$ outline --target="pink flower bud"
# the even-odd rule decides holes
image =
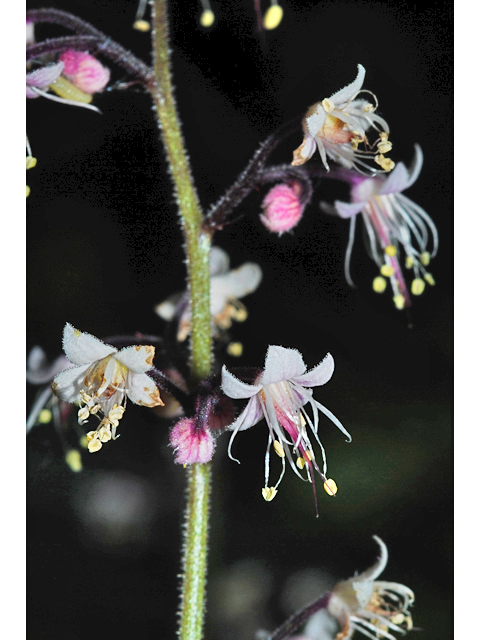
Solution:
[[[271,189],[264,199],[262,204],[264,212],[260,217],[263,224],[271,231],[280,234],[290,230],[296,226],[302,217],[304,208],[300,200],[301,186],[299,182],[295,182],[290,185],[284,184],[279,184]]]
[[[176,423],[171,432],[170,437],[170,443],[175,449],[175,462],[179,464],[205,463],[211,460],[215,446],[214,440],[209,429],[199,429],[195,427],[195,420],[192,418],[183,418]]]
[[[102,91],[108,83],[110,78],[110,70],[102,65],[97,59],[88,53],[71,50],[66,50],[60,57],[60,61],[64,62],[64,68],[62,74],[78,88],[86,93],[90,94]]]

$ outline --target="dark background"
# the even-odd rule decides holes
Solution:
[[[219,440],[214,466],[207,639],[250,640],[256,628],[274,629],[290,613],[336,581],[370,565],[376,556],[373,533],[387,542],[391,559],[382,578],[407,584],[417,595],[413,618],[423,640],[451,638],[452,514],[452,393],[452,52],[450,3],[322,1],[298,2],[281,0],[286,13],[280,28],[260,38],[252,2],[214,2],[217,23],[207,32],[197,25],[201,7],[194,2],[173,3],[172,12],[173,69],[179,110],[201,201],[206,208],[224,191],[248,161],[260,141],[277,126],[354,80],[358,62],[367,68],[365,87],[375,92],[390,126],[394,160],[411,161],[415,141],[422,146],[426,160],[420,178],[407,194],[430,214],[440,231],[440,251],[430,268],[438,284],[414,300],[410,318],[395,309],[389,295],[377,296],[370,288],[377,269],[367,256],[359,233],[351,264],[357,290],[344,283],[343,262],[349,223],[320,213],[318,200],[347,197],[341,187],[321,184],[295,233],[276,238],[258,221],[262,193],[252,195],[238,211],[245,216],[216,236],[216,243],[230,252],[234,267],[248,260],[260,263],[265,277],[258,291],[245,300],[251,317],[232,331],[232,338],[244,343],[244,357],[227,363],[261,366],[268,343],[298,348],[311,368],[330,350],[337,364],[333,380],[314,395],[340,418],[354,438],[349,446],[326,419],[322,431],[331,474],[340,488],[335,500],[319,494],[320,519],[315,519],[311,489],[288,471],[272,504],[261,497],[266,429],[263,423],[235,439],[236,464],[226,457],[227,434]],[[95,98],[103,115],[41,99],[28,102],[28,135],[39,165],[28,173],[28,349],[39,343],[51,358],[59,354],[64,322],[101,337],[138,331],[162,335],[165,325],[153,312],[154,305],[184,286],[184,265],[174,199],[148,94],[115,90]],[[174,465],[167,435],[171,423],[131,404],[122,423],[121,438],[95,455],[83,454],[83,473],[73,474],[63,461],[62,446],[51,425],[36,426],[28,440],[28,639],[72,640],[124,633],[143,638],[174,638],[185,470]],[[137,2],[116,0],[65,2],[53,4],[88,20],[148,61],[150,36],[131,30]],[[276,150],[273,162],[288,162],[301,139],[300,132]],[[36,39],[66,32],[41,25]],[[112,70],[113,81],[127,80],[121,71]],[[37,389],[28,387],[30,405]]]

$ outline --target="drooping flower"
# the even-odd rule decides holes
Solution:
[[[233,432],[228,446],[229,455],[232,459],[231,448],[233,440],[238,432],[250,428],[265,418],[269,432],[265,463],[265,484],[262,494],[267,502],[274,498],[285,471],[285,457],[287,457],[291,467],[299,477],[312,483],[316,502],[314,470],[320,475],[327,493],[333,496],[336,492],[336,483],[332,480],[327,480],[327,470],[326,455],[318,435],[319,411],[327,416],[351,442],[351,436],[336,417],[325,407],[313,398],[311,387],[323,385],[331,378],[334,368],[334,359],[329,353],[320,364],[307,373],[301,354],[297,350],[285,348],[281,346],[269,346],[263,371],[258,375],[254,384],[248,384],[238,379],[224,366],[222,370],[222,390],[228,396],[234,399],[249,399],[245,409],[229,428]],[[270,452],[272,444],[275,452],[282,459],[282,470],[279,480],[274,486],[270,486],[269,480]],[[307,431],[307,424],[321,448],[323,467],[321,471],[317,464],[312,444]],[[304,407],[308,404],[312,407],[313,422]],[[306,478],[299,472],[306,469]]]
[[[352,173],[349,178],[352,184],[351,191],[351,203],[336,201],[333,207],[322,203],[323,210],[350,219],[350,234],[345,261],[346,280],[353,285],[350,273],[350,260],[355,234],[356,216],[361,213],[366,231],[366,247],[370,256],[378,265],[380,272],[373,282],[373,289],[380,294],[386,289],[388,278],[393,291],[393,299],[398,310],[411,305],[411,299],[400,264],[400,248],[405,253],[405,268],[413,270],[414,277],[411,284],[410,290],[413,295],[419,295],[425,290],[425,282],[431,285],[435,285],[433,277],[426,269],[438,248],[438,234],[434,222],[422,208],[401,193],[411,186],[417,179],[423,164],[423,155],[419,145],[415,145],[415,157],[410,172],[401,161],[389,176],[379,176],[367,178]]]
[[[72,50],[67,50],[60,56],[59,60],[64,63],[62,75],[75,85],[79,89],[87,94],[91,94],[103,91],[110,79],[110,70],[99,62],[95,57],[88,53]]]
[[[380,548],[380,555],[374,565],[364,572],[336,585],[332,591],[327,608],[328,613],[334,617],[341,626],[342,631],[336,636],[337,640],[346,640],[352,637],[355,630],[374,640],[385,638],[389,640],[396,640],[391,632],[396,632],[404,634],[406,630],[412,629],[412,619],[408,609],[414,601],[414,594],[409,588],[399,583],[380,581],[375,580],[384,570],[388,560],[388,550],[383,541],[377,536],[373,536]]]
[[[271,189],[265,197],[262,204],[264,214],[260,216],[261,221],[270,231],[281,234],[294,228],[301,220],[305,206],[301,200],[301,185],[297,182],[293,182],[291,185],[282,183],[275,186]]]
[[[326,98],[310,107],[303,121],[304,141],[295,151],[292,165],[300,165],[311,159],[317,147],[325,168],[329,170],[327,156],[347,168],[354,168],[363,173],[376,174],[378,170],[375,164],[386,172],[391,171],[396,164],[391,160],[384,157],[391,149],[393,144],[388,140],[389,127],[386,121],[376,113],[378,103],[375,95],[362,88],[366,71],[362,65],[358,65],[358,74],[353,82],[334,94],[330,98]],[[364,99],[356,98],[361,93],[368,93],[373,96],[375,105]],[[376,139],[371,143],[367,137],[367,131],[373,128],[377,132]]]
[[[154,346],[131,346],[118,351],[115,347],[106,344],[90,334],[80,332],[67,322],[63,334],[63,346],[66,357],[75,366],[63,371],[55,377],[52,386],[53,391],[62,401],[71,403],[80,402],[78,417],[80,425],[85,423],[91,414],[99,419],[100,423],[97,429],[87,434],[89,452],[98,451],[104,442],[116,438],[116,430],[125,410],[127,397],[136,404],[149,407],[163,405],[156,383],[145,373],[153,368],[153,359],[155,350]]]
[[[245,307],[239,300],[257,289],[262,278],[261,268],[257,264],[248,262],[233,270],[230,270],[230,261],[227,253],[218,247],[212,247],[210,257],[210,271],[211,277],[210,304],[213,328],[229,329],[234,321],[243,322],[247,317],[247,311]],[[187,291],[171,296],[155,307],[156,313],[165,320],[169,321],[178,316],[178,325],[177,338],[181,343],[186,339],[191,330],[191,317]]]

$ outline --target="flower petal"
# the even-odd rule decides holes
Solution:
[[[162,406],[165,404],[161,399],[158,389],[154,381],[145,373],[132,373],[128,375],[127,384],[127,395],[130,400],[136,404],[149,407]]]
[[[154,310],[160,317],[167,321],[169,321],[173,319],[178,308],[180,302],[184,294],[182,293],[174,293],[166,299],[155,307]]]
[[[415,155],[414,160],[410,169],[410,175],[407,186],[406,188],[410,187],[417,179],[423,165],[423,153],[419,144],[415,144]]]
[[[303,164],[312,157],[316,149],[315,139],[307,132],[301,144],[293,153],[293,160],[291,164],[294,166],[302,165]]]
[[[300,376],[293,378],[293,381],[303,386],[308,387],[320,386],[329,381],[333,374],[334,370],[334,358],[328,353],[319,365],[315,367],[310,371]]]
[[[233,423],[227,427],[229,431],[243,431],[255,425],[263,419],[264,413],[258,397],[252,396],[243,411]]]
[[[380,554],[375,563],[370,568],[358,575],[350,579],[351,580],[356,582],[365,581],[372,581],[376,579],[384,570],[387,564],[388,560],[388,550],[385,544],[378,536],[374,535],[373,538],[376,541],[380,548]]]
[[[224,250],[217,246],[212,246],[210,253],[210,275],[214,276],[227,273],[229,270],[230,264],[230,260],[228,254]]]
[[[326,118],[327,114],[321,103],[318,103],[315,111],[311,115],[306,118],[306,125],[310,134],[313,138],[320,132],[325,123]]]
[[[364,80],[366,71],[364,67],[360,64],[357,65],[358,70],[357,77],[353,82],[337,92],[328,99],[333,102],[336,108],[338,108],[354,98],[356,94],[360,91],[363,85]]]
[[[258,264],[248,262],[233,270],[224,275],[213,277],[211,286],[212,292],[212,300],[215,296],[239,299],[256,290],[260,283],[262,278],[262,270]]]
[[[32,86],[44,89],[57,80],[63,69],[64,65],[63,61],[59,63],[42,67],[26,74],[26,82],[27,86]]]
[[[364,207],[366,203],[364,202],[356,202],[348,203],[339,201],[335,201],[334,205],[337,212],[340,217],[345,219],[350,218],[357,214],[361,212]]]
[[[135,373],[144,373],[153,367],[153,358],[155,354],[155,347],[148,345],[137,345],[124,348],[114,357],[131,371]]]
[[[56,376],[52,384],[52,391],[62,400],[71,403],[78,401],[80,398],[80,390],[83,389],[85,376],[89,368],[89,364],[76,367],[72,367],[63,371]]]
[[[263,385],[275,383],[294,378],[301,375],[307,370],[300,352],[294,349],[285,348],[281,346],[274,346],[270,345],[268,349],[265,362],[265,366],[261,381]]]
[[[90,334],[81,332],[73,327],[70,323],[66,323],[63,333],[63,349],[69,361],[76,365],[90,364],[103,358],[113,353],[117,352],[117,349],[104,343],[100,340]]]
[[[225,365],[222,367],[222,382],[221,387],[223,392],[228,396],[234,399],[243,399],[250,398],[259,392],[262,388],[262,384],[252,385],[245,383],[229,372]]]
[[[409,181],[409,174],[403,162],[399,162],[383,183],[378,192],[379,194],[384,195],[402,192],[408,187]]]

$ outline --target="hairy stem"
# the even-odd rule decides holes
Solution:
[[[148,86],[153,98],[177,198],[180,220],[185,242],[189,287],[191,318],[191,344],[190,375],[192,384],[196,385],[210,374],[212,345],[210,303],[210,253],[211,237],[209,233],[202,230],[203,216],[193,181],[185,148],[173,93],[170,65],[170,56],[167,9],[166,0],[153,0],[153,62],[154,78]],[[181,590],[180,619],[178,633],[180,640],[201,640],[203,633],[207,560],[210,481],[210,464],[192,464],[188,472],[187,507],[185,516]]]

